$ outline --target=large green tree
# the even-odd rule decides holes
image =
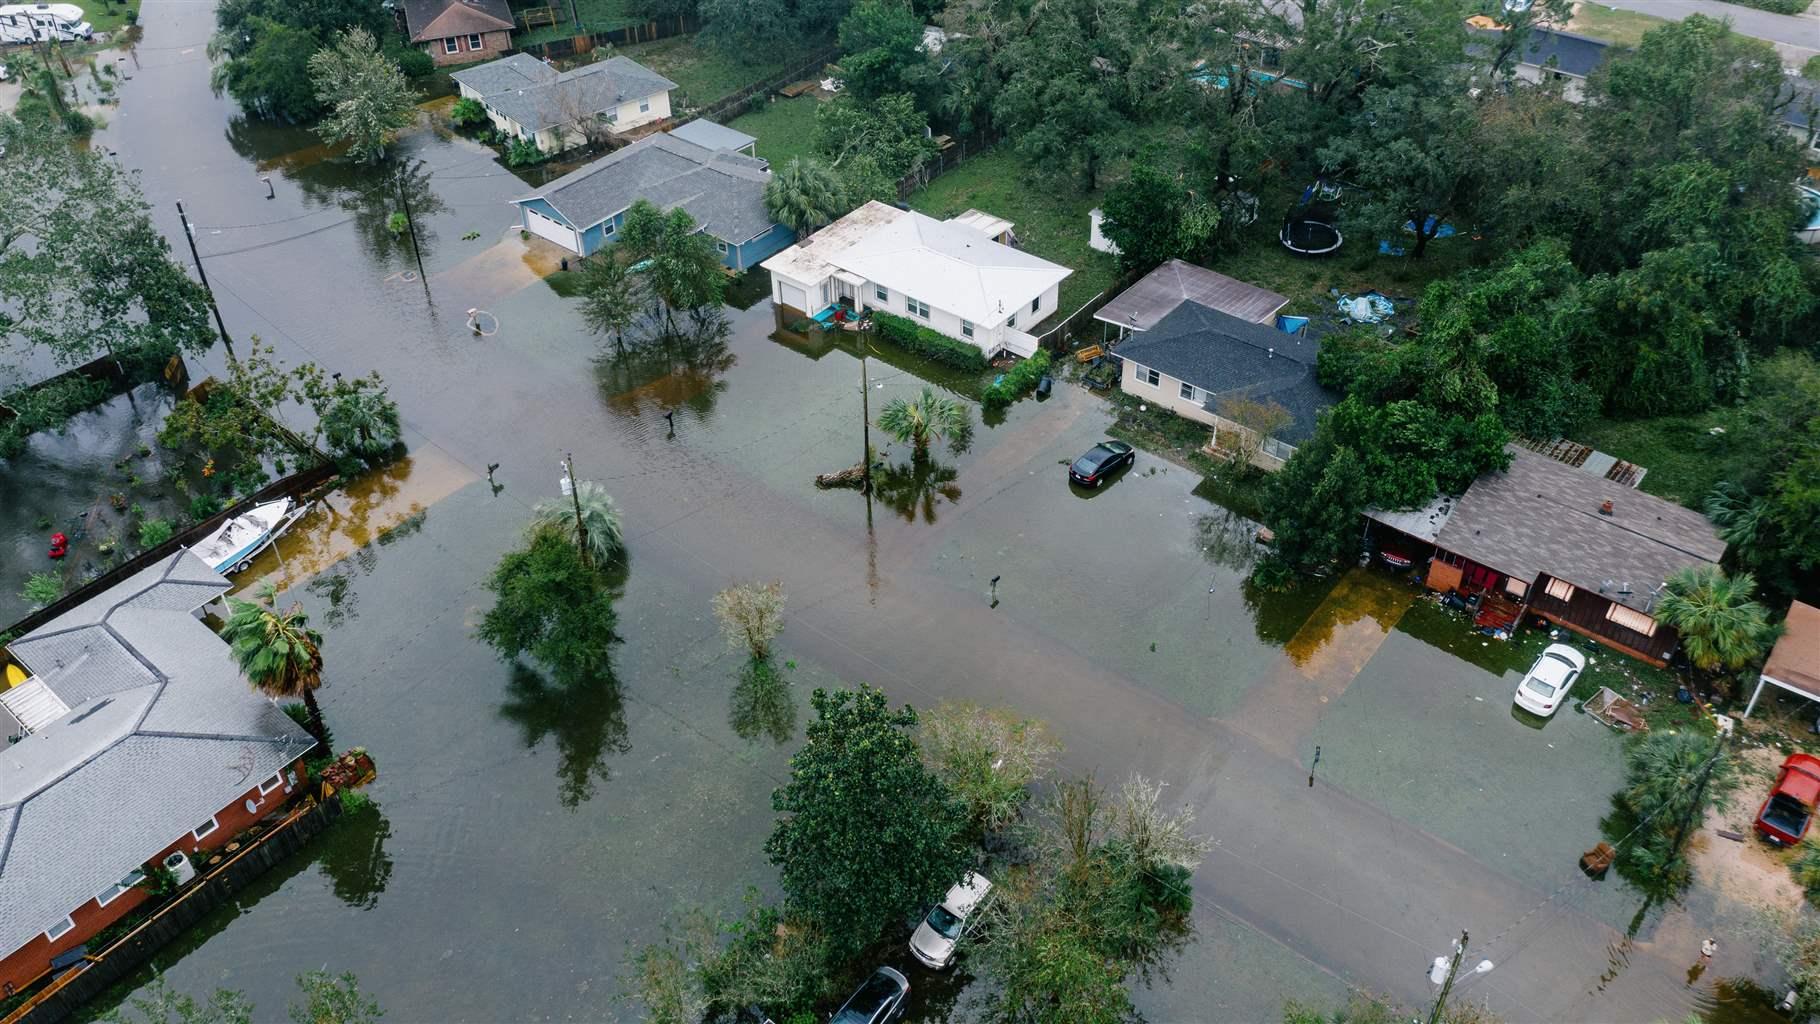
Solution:
[[[674,312],[682,309],[700,317],[718,306],[727,282],[713,239],[700,230],[690,215],[680,207],[664,212],[642,198],[629,208],[618,245],[624,248],[628,259],[647,264],[642,271],[671,331],[675,332]]]
[[[939,87],[936,70],[920,48],[923,40],[924,22],[907,0],[859,0],[839,25],[839,44],[843,54],[837,67],[845,89],[862,102],[888,95],[911,94],[923,99],[925,109]]]
[[[764,190],[765,206],[774,220],[790,228],[800,236],[805,236],[846,213],[855,204],[849,203],[845,186],[839,177],[821,162],[793,157],[788,165],[775,171]]]
[[[1178,180],[1148,163],[1138,163],[1127,178],[1108,190],[1102,206],[1105,236],[1119,247],[1118,262],[1124,273],[1142,273],[1170,259],[1196,260],[1202,257],[1220,220],[1218,208],[1192,193]]]
[[[1647,892],[1670,896],[1684,886],[1691,873],[1684,854],[1688,841],[1700,831],[1707,808],[1738,786],[1735,761],[1725,750],[1721,739],[1690,729],[1655,732],[1633,739],[1627,751],[1627,786],[1612,798],[1619,813],[1608,821],[1608,830],[1630,838],[1619,850],[1618,869]]]
[[[526,654],[537,660],[564,685],[604,677],[610,673],[610,651],[617,638],[612,596],[599,572],[585,564],[573,541],[554,530],[533,530],[526,547],[506,553],[485,584],[495,597],[494,606],[486,612],[476,633],[508,662]]]
[[[381,51],[374,35],[358,26],[339,33],[333,44],[311,55],[309,67],[318,100],[328,109],[317,130],[328,143],[349,142],[348,154],[358,161],[367,162],[382,160],[387,147],[399,132],[415,122],[417,95],[395,60]]]
[[[805,742],[791,760],[791,780],[772,795],[779,816],[766,846],[792,910],[817,925],[837,955],[855,955],[888,929],[927,907],[965,874],[970,856],[961,840],[967,825],[966,807],[922,764],[913,735],[918,717],[911,708],[890,709],[882,692],[863,685],[855,690],[816,690],[810,698],[817,718],[807,726]]]
[[[815,113],[814,144],[817,151],[828,157],[830,166],[843,173],[847,162],[867,157],[876,163],[877,170],[893,183],[921,167],[935,152],[935,145],[927,136],[928,116],[918,109],[912,97],[900,94],[880,97],[866,104],[847,97],[821,105]]]
[[[360,26],[379,39],[396,30],[389,10],[370,0],[223,0],[215,7],[217,30],[208,43],[207,54],[215,64],[210,80],[217,91],[226,91],[251,113],[295,122],[313,119],[324,111],[307,68],[310,57],[343,30]]]
[[[1451,218],[1471,218],[1480,188],[1473,133],[1475,110],[1461,80],[1446,78],[1371,90],[1358,114],[1320,150],[1320,160],[1363,186],[1363,194],[1349,193],[1344,216],[1366,235],[1367,244],[1378,238],[1399,239],[1406,233],[1413,233],[1412,258],[1423,258],[1429,243]]]
[[[236,598],[228,598],[229,616],[221,631],[222,639],[227,642],[239,667],[253,687],[272,699],[301,699],[307,711],[310,731],[319,743],[328,746],[329,738],[315,693],[322,683],[321,634],[309,625],[309,618],[300,604],[281,612],[269,604],[258,604]]]

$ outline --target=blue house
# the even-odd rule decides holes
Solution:
[[[771,220],[762,196],[770,175],[766,162],[726,149],[711,149],[661,132],[622,148],[515,200],[523,228],[580,255],[588,256],[616,240],[628,210],[640,198],[663,210],[683,208],[714,242],[726,268],[742,272],[793,243],[794,231]]]

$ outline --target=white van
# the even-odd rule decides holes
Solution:
[[[0,43],[27,43],[39,41],[68,41],[91,39],[93,32],[91,24],[83,19],[83,8],[72,4],[58,3],[0,4]]]

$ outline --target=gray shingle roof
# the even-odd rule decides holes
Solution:
[[[1677,569],[1720,561],[1726,547],[1702,514],[1510,444],[1512,461],[1508,471],[1480,476],[1460,499],[1435,539],[1440,547],[1528,582],[1543,572],[1637,610],[1650,611],[1657,587]],[[1606,500],[1613,502],[1613,516],[1599,512]]]
[[[674,83],[629,58],[617,56],[560,73],[533,57],[522,53],[452,74],[451,78],[481,94],[483,105],[533,132],[573,121],[578,110],[589,115],[614,108],[622,103],[661,94],[675,88]]]
[[[578,228],[586,228],[606,220],[642,198],[662,209],[682,208],[711,236],[732,243],[742,243],[770,229],[774,222],[764,207],[763,192],[770,175],[762,161],[726,151],[714,151],[662,133],[640,140],[572,172],[515,201],[542,198]]]
[[[254,693],[241,676],[226,645],[191,612],[227,589],[227,581],[190,552],[178,551],[10,644],[10,651],[69,707],[68,713],[0,751],[0,956],[17,949],[309,749],[314,741],[274,705]]]
[[[1267,324],[1289,300],[1283,295],[1174,258],[1162,264],[1102,307],[1095,315],[1095,319],[1141,331],[1148,330],[1179,305],[1188,300],[1247,321]]]
[[[1552,29],[1533,28],[1516,58],[1523,64],[1542,67],[1555,60],[1554,70],[1584,79],[1603,62],[1612,44],[1604,40]],[[1497,44],[1502,30],[1488,29],[1474,29],[1467,47],[1469,53],[1480,55],[1490,52]]]
[[[672,136],[711,150],[739,150],[756,143],[755,137],[708,120],[698,118],[670,130]]]
[[[1274,401],[1289,412],[1293,421],[1276,435],[1293,444],[1313,434],[1320,413],[1337,402],[1337,397],[1320,386],[1314,375],[1319,341],[1237,318],[1187,299],[1148,330],[1117,345],[1116,352],[1122,358],[1186,382],[1211,394],[1205,408],[1218,413],[1220,398],[1235,397]]]

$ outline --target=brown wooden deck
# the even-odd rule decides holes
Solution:
[[[1657,666],[1663,666],[1678,643],[1678,636],[1672,628],[1659,625],[1653,636],[1649,636],[1604,618],[1611,601],[1597,594],[1577,589],[1569,602],[1548,595],[1539,583],[1533,592],[1530,611],[1549,621]]]

